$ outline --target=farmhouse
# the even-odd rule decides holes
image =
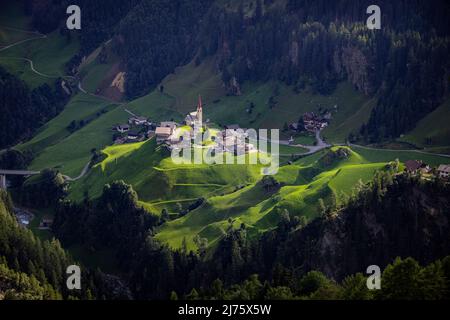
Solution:
[[[53,223],[53,219],[49,218],[43,218],[40,223],[39,225],[39,229],[43,230],[50,229]]]
[[[406,171],[414,174],[419,172],[424,173],[429,173],[431,170],[431,168],[425,163],[419,160],[407,160],[405,163],[405,169]]]
[[[139,126],[144,125],[149,125],[150,123],[147,118],[140,116],[132,116],[134,117],[129,118],[128,123],[131,125],[135,125]]]
[[[157,143],[162,143],[168,140],[170,140],[169,139],[173,132],[173,129],[169,127],[165,127],[161,126],[162,127],[157,127],[155,132],[157,139]]]
[[[229,124],[231,125],[227,125],[226,124],[225,129],[231,130],[235,130],[240,129],[240,126],[237,124]]]
[[[438,168],[437,170],[439,175],[439,177],[444,178],[449,178],[450,176],[450,165],[447,165],[441,164]]]
[[[139,133],[135,132],[129,132],[127,136],[128,140],[133,141],[138,140],[140,136]]]
[[[176,122],[170,121],[164,121],[160,123],[160,127],[164,127],[172,129],[172,131],[177,128],[178,124]]]
[[[319,130],[323,129],[328,126],[328,120],[319,116],[318,116],[313,112],[308,112],[303,115],[303,121],[305,130],[312,132],[315,132]]]
[[[114,129],[117,131],[121,133],[124,133],[129,131],[130,130],[130,126],[127,124],[121,124],[123,125],[119,125]]]

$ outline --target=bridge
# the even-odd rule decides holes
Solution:
[[[27,176],[37,175],[41,173],[38,171],[17,170],[4,170],[0,169],[0,189],[4,189],[5,190],[7,189],[6,176],[14,175],[17,176],[24,176],[29,177]]]

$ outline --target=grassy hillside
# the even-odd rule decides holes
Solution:
[[[415,129],[410,132],[399,140],[413,144],[421,148],[430,149],[438,147],[450,147],[450,127],[447,120],[450,119],[450,98],[435,110],[429,114],[418,123]]]
[[[203,205],[184,216],[165,224],[158,233],[157,238],[175,247],[179,247],[185,237],[190,247],[195,247],[193,240],[196,235],[207,238],[210,245],[214,244],[231,224],[237,226],[244,222],[254,236],[277,225],[281,211],[286,209],[293,214],[306,217],[310,219],[318,215],[318,198],[329,199],[333,190],[337,195],[348,194],[359,180],[369,181],[377,170],[384,170],[385,162],[373,163],[362,155],[344,147],[337,147],[300,159],[291,165],[282,167],[275,178],[281,184],[279,189],[266,190],[261,183],[260,165],[175,165],[168,156],[168,152],[157,146],[154,140],[140,143],[108,147],[104,149],[105,159],[93,167],[88,175],[70,185],[70,199],[80,201],[84,196],[95,197],[99,196],[105,184],[117,180],[122,180],[132,185],[138,193],[142,206],[153,214],[159,214],[163,208],[172,213],[178,213],[180,208],[185,209],[199,198],[207,200]],[[338,150],[345,150],[344,155],[336,156]]]
[[[368,99],[354,90],[349,83],[341,83],[330,96],[323,96],[311,94],[307,89],[298,94],[294,92],[293,88],[278,82],[256,83],[244,83],[241,89],[242,96],[226,96],[221,80],[214,67],[214,61],[210,59],[197,66],[192,62],[184,67],[178,68],[174,74],[168,76],[162,83],[165,93],[173,97],[175,101],[174,108],[184,115],[195,108],[199,94],[201,94],[205,105],[204,110],[204,118],[221,125],[236,123],[245,128],[282,128],[285,123],[297,122],[302,114],[309,111],[318,112],[319,108],[334,110],[334,106],[337,106],[329,127],[325,130],[324,135],[330,142],[344,142],[351,131],[358,130],[362,123],[366,122],[376,101]],[[271,110],[270,105],[271,96],[276,105]],[[253,102],[254,107],[251,113],[247,112]]]
[[[130,115],[125,108],[137,114],[149,116],[153,119],[163,115],[170,117],[172,113],[164,107],[170,107],[171,99],[158,93],[154,93],[124,106],[120,105],[113,105],[98,98],[82,94],[56,118],[34,139],[21,148],[33,147],[35,143],[48,143],[34,160],[30,167],[36,169],[55,167],[65,174],[74,177],[78,176],[91,157],[91,149],[101,150],[112,143],[113,133],[112,129],[116,124],[126,123]],[[66,128],[73,119],[89,119],[88,123],[78,130],[69,135]],[[85,108],[85,116],[80,118],[79,105]],[[84,101],[87,96],[91,103]],[[49,144],[46,139],[51,139]]]
[[[56,31],[45,37],[29,41],[0,52],[0,64],[10,72],[16,75],[27,83],[33,88],[45,83],[53,83],[54,79],[65,75],[64,65],[76,54],[79,49],[78,39],[74,36],[70,39],[63,37]],[[38,72],[44,74],[45,76],[37,74],[31,70],[30,63],[22,58],[33,60],[34,67]],[[35,38],[35,35],[29,38]]]
[[[97,113],[103,109],[108,107],[110,103],[86,94],[80,93],[72,98],[61,113],[56,117],[50,121],[39,130],[33,139],[16,147],[18,150],[29,150],[35,153],[39,153],[45,149],[59,142],[71,134],[67,129],[72,121],[87,121],[95,117]]]
[[[132,185],[139,195],[141,200],[157,207],[179,201],[189,202],[208,195],[226,191],[231,187],[248,184],[255,181],[259,175],[260,166],[238,165],[176,165],[171,161],[169,152],[158,147],[153,139],[146,142],[108,147],[102,151],[107,156],[103,161],[95,166],[87,177],[71,185],[71,199],[80,200],[87,190],[92,198],[101,194],[104,184],[118,180],[123,180]]]
[[[45,83],[52,84],[55,78],[65,75],[64,66],[79,50],[79,42],[76,36],[68,38],[60,35],[58,31],[53,32],[44,38],[33,30],[30,23],[30,17],[25,16],[23,9],[23,1],[9,1],[6,3],[0,3],[0,65],[23,80],[33,88]],[[34,67],[42,76],[31,70],[30,63],[23,59],[29,59],[33,61]],[[11,45],[24,40],[28,40],[2,51],[2,46]]]
[[[402,162],[409,160],[421,160],[427,163],[432,166],[437,166],[440,164],[445,164],[450,163],[450,158],[437,155],[425,154],[411,150],[412,151],[390,150],[382,150],[378,149],[376,150],[359,147],[355,146],[351,148],[357,152],[367,160],[371,162],[381,162],[392,161],[398,159]]]
[[[194,247],[193,238],[198,235],[207,239],[211,246],[222,236],[230,225],[237,226],[244,223],[251,232],[250,234],[256,235],[277,225],[281,213],[285,208],[292,214],[306,217],[310,219],[318,215],[318,199],[322,197],[326,201],[334,190],[339,194],[343,192],[350,193],[355,184],[360,180],[367,181],[371,179],[376,170],[381,170],[385,167],[385,163],[370,163],[356,153],[344,148],[349,153],[345,158],[331,162],[326,165],[321,160],[328,156],[329,152],[324,152],[306,158],[290,166],[283,166],[275,177],[281,184],[281,188],[274,190],[267,190],[261,185],[260,178],[243,188],[227,194],[209,197],[204,205],[183,217],[165,224],[159,231],[157,238],[168,243],[174,247],[179,247],[185,238],[190,247]]]

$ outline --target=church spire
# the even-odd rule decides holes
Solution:
[[[197,109],[197,120],[201,128],[203,121],[203,112],[202,99],[200,94],[199,93],[199,97]]]
[[[200,94],[199,96],[197,110],[198,112],[202,112],[202,99]]]

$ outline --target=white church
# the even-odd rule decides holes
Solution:
[[[190,126],[199,130],[202,128],[203,124],[203,113],[202,100],[200,94],[197,107],[197,110],[188,114],[185,119],[185,123]]]

